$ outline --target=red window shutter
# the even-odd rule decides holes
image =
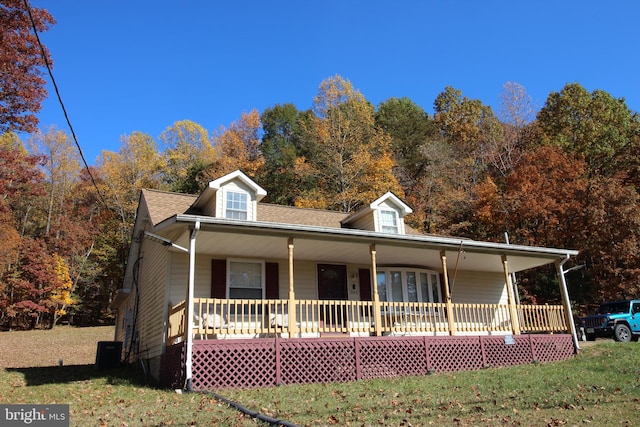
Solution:
[[[226,275],[226,260],[212,259],[211,286],[211,297],[215,298],[226,299]]]
[[[361,301],[372,301],[372,295],[371,278],[370,269],[359,269],[358,276],[359,274],[360,296]]]
[[[267,262],[265,265],[265,284],[266,288],[265,291],[265,295],[267,299],[279,299],[279,263],[271,263]]]

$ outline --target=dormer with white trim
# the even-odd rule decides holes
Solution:
[[[373,202],[369,205],[345,219],[342,223],[344,227],[394,234],[406,234],[404,221],[404,217],[412,212],[412,209],[391,192],[387,193]]]
[[[267,195],[266,191],[247,176],[239,170],[233,172],[215,180],[211,181],[192,206],[190,210],[194,210],[199,212],[203,215],[229,219],[256,221],[257,203]]]

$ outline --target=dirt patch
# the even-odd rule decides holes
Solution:
[[[18,331],[0,332],[0,368],[16,368],[58,366],[61,360],[64,365],[85,365],[95,363],[97,345],[98,341],[112,341],[114,336],[114,326],[78,328],[69,326],[58,326],[51,330]]]

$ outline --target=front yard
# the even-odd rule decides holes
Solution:
[[[253,410],[303,426],[348,425],[357,426],[487,425],[634,425],[640,405],[640,349],[636,343],[622,344],[600,339],[594,344],[583,345],[583,352],[569,361],[392,379],[382,379],[336,384],[316,384],[249,390],[216,390],[220,394]],[[137,367],[100,371],[93,366],[97,341],[112,339],[112,328],[96,329],[57,328],[52,331],[0,332],[1,351],[0,394],[3,403],[70,403],[71,426],[215,425],[222,426],[256,426],[256,421],[219,401],[212,395],[159,390],[147,384]],[[30,352],[37,349],[44,357],[31,359]],[[64,367],[57,366],[58,356],[64,352]],[[61,346],[71,346],[64,351]]]

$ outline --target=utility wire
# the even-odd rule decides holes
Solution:
[[[106,202],[87,163],[84,155],[76,136],[60,94],[59,90],[54,77],[44,48],[40,40],[36,25],[32,15],[30,6],[28,0],[24,0],[24,4],[29,16],[33,31],[40,49],[42,57],[56,93],[60,105],[76,146],[92,183],[96,190],[99,198],[105,207],[109,208],[109,206]]]

